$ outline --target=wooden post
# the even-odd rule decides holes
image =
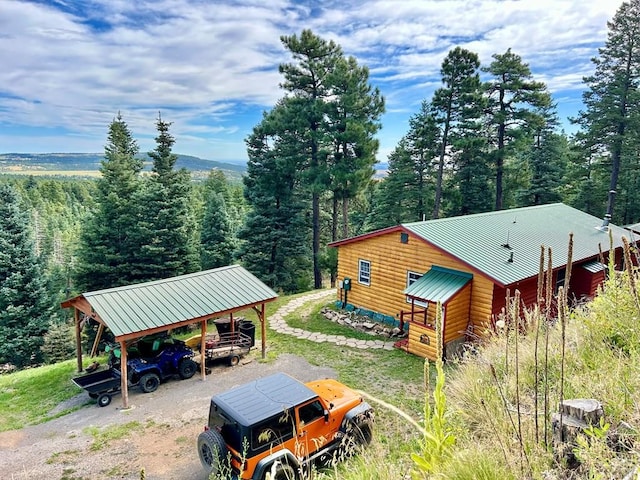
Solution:
[[[205,318],[201,323],[201,343],[200,348],[201,356],[200,354],[201,362],[200,366],[201,370],[201,375],[202,381],[206,381],[206,341],[207,325],[207,321]]]
[[[128,382],[127,359],[126,341],[121,341],[120,344],[121,356],[120,360],[121,370],[121,386],[123,405],[124,410],[129,407],[128,396]]]
[[[74,320],[75,326],[76,348],[77,362],[78,372],[81,372],[83,370],[82,363],[82,352],[81,337],[81,333],[79,315],[79,310],[74,307]]]
[[[98,346],[102,335],[104,331],[104,325],[101,323],[99,323],[98,331],[94,340],[94,341],[91,352],[91,357],[95,357],[97,354]]]
[[[230,316],[230,332],[233,333],[234,333],[235,329],[234,321],[233,312],[231,312],[229,318]]]
[[[266,359],[266,327],[265,322],[266,324],[265,317],[265,304],[264,301],[261,305],[261,309],[259,313],[259,316],[261,324],[261,339],[262,355],[262,359]]]

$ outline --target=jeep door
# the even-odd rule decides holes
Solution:
[[[317,398],[296,408],[297,436],[296,455],[303,458],[308,456],[319,450],[332,441],[333,437],[331,426],[326,423],[324,418],[325,412],[324,404]]]

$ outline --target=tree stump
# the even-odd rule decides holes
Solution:
[[[561,402],[559,409],[560,411],[552,415],[552,425],[554,453],[557,461],[564,462],[570,468],[575,468],[580,464],[573,451],[577,444],[576,440],[578,436],[583,433],[588,426],[599,425],[601,420],[604,416],[604,411],[601,403],[594,399],[569,399]]]

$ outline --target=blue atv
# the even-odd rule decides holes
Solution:
[[[182,341],[165,336],[143,337],[127,348],[127,368],[129,385],[139,385],[141,390],[145,393],[150,393],[156,390],[162,381],[177,375],[182,379],[188,379],[194,376],[198,368],[197,363],[193,360],[194,352]],[[111,349],[109,361],[111,367],[120,370],[120,346]]]

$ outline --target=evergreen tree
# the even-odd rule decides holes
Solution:
[[[420,221],[428,218],[432,211],[431,204],[434,194],[434,161],[437,157],[440,135],[440,131],[431,112],[431,105],[427,102],[423,102],[420,112],[412,116],[409,121],[410,127],[409,131],[401,140],[389,157],[389,169],[387,177],[380,184],[376,194],[372,227],[381,228],[404,222]]]
[[[435,198],[432,218],[438,218],[441,212],[445,163],[453,140],[452,129],[456,128],[461,122],[465,122],[470,115],[480,115],[479,103],[481,99],[480,94],[481,84],[478,71],[480,64],[477,54],[459,47],[457,47],[450,51],[442,64],[441,73],[444,86],[435,91],[431,104],[437,122],[440,127],[441,131],[435,190]]]
[[[200,261],[202,270],[231,265],[234,247],[234,243],[230,236],[230,224],[225,201],[222,193],[218,193],[214,191],[209,191],[208,195],[202,227],[200,241]]]
[[[583,102],[586,108],[579,115],[576,121],[582,128],[583,138],[587,149],[610,159],[607,166],[609,173],[609,193],[607,214],[613,214],[623,222],[638,220],[640,216],[640,211],[629,211],[627,201],[622,205],[620,211],[614,211],[615,204],[614,200],[621,176],[627,181],[635,171],[637,162],[637,133],[640,129],[640,16],[640,0],[629,0],[622,3],[613,18],[608,24],[609,31],[604,48],[599,49],[599,56],[591,60],[595,66],[594,75],[584,78],[587,88],[583,95]],[[629,184],[625,181],[624,187],[635,188],[634,181]],[[628,197],[634,196],[636,192],[623,192]]]
[[[191,186],[189,173],[186,169],[174,170],[177,156],[171,152],[176,139],[169,132],[171,123],[163,121],[159,114],[156,124],[158,134],[155,139],[157,147],[148,154],[153,160],[152,174],[144,184],[144,188],[135,196],[138,203],[138,236],[137,241],[140,246],[140,250],[134,271],[138,281],[148,281],[166,278],[193,272],[199,269],[199,258],[194,217],[190,207]]]
[[[379,143],[374,137],[380,127],[379,118],[384,111],[384,100],[377,88],[373,89],[368,82],[369,73],[367,67],[360,67],[353,57],[338,60],[331,82],[333,86],[334,100],[330,102],[328,115],[334,144],[332,159],[329,166],[330,186],[333,196],[332,213],[332,241],[337,240],[338,214],[338,202],[342,202],[342,238],[349,237],[349,200],[354,198],[365,189],[375,173],[374,167]]]
[[[247,175],[243,178],[246,198],[251,208],[243,227],[238,233],[241,242],[237,255],[246,268],[271,287],[286,292],[295,292],[308,289],[310,285],[310,227],[306,213],[309,203],[299,184],[302,169],[307,160],[305,153],[299,151],[299,137],[305,133],[306,125],[299,111],[306,107],[293,99],[284,99],[277,104],[272,111],[265,115],[261,123],[254,128],[252,134],[247,138],[248,154]],[[302,119],[297,127],[295,119]]]
[[[526,154],[526,160],[530,169],[530,181],[528,187],[520,193],[520,206],[540,205],[562,201],[560,189],[563,183],[567,159],[568,144],[565,136],[554,133],[549,130],[543,130],[536,135],[535,142]]]
[[[493,54],[494,61],[484,70],[494,77],[485,84],[488,102],[488,122],[494,127],[495,203],[495,210],[503,209],[505,161],[518,145],[518,142],[528,138],[540,123],[543,116],[541,110],[549,107],[551,103],[551,98],[543,82],[534,81],[528,64],[522,62],[521,57],[513,53],[510,48],[503,54]]]
[[[34,244],[29,227],[29,216],[21,207],[17,192],[10,185],[0,185],[0,363],[8,363],[20,368],[41,363],[43,357],[41,350],[44,335],[53,316],[53,302],[48,292],[42,266],[34,252]]]
[[[104,159],[101,165],[101,178],[97,181],[96,208],[93,214],[83,226],[78,257],[76,277],[78,287],[84,291],[108,288],[127,284],[136,279],[131,267],[135,263],[139,248],[136,239],[138,205],[134,198],[140,187],[139,175],[143,167],[142,161],[137,157],[138,147],[126,123],[118,112],[117,117],[110,123]]]
[[[305,123],[305,129],[300,132],[299,149],[307,153],[308,159],[305,169],[306,175],[305,184],[311,193],[312,221],[312,241],[314,288],[321,288],[322,282],[320,263],[320,197],[329,184],[327,160],[330,154],[331,139],[328,135],[328,127],[326,123],[327,105],[333,94],[332,83],[334,79],[333,73],[339,60],[344,57],[339,45],[332,41],[326,41],[315,35],[309,30],[303,30],[300,36],[294,35],[281,37],[282,43],[293,56],[294,63],[281,64],[279,70],[285,79],[281,86],[296,97],[301,104],[300,114]]]

